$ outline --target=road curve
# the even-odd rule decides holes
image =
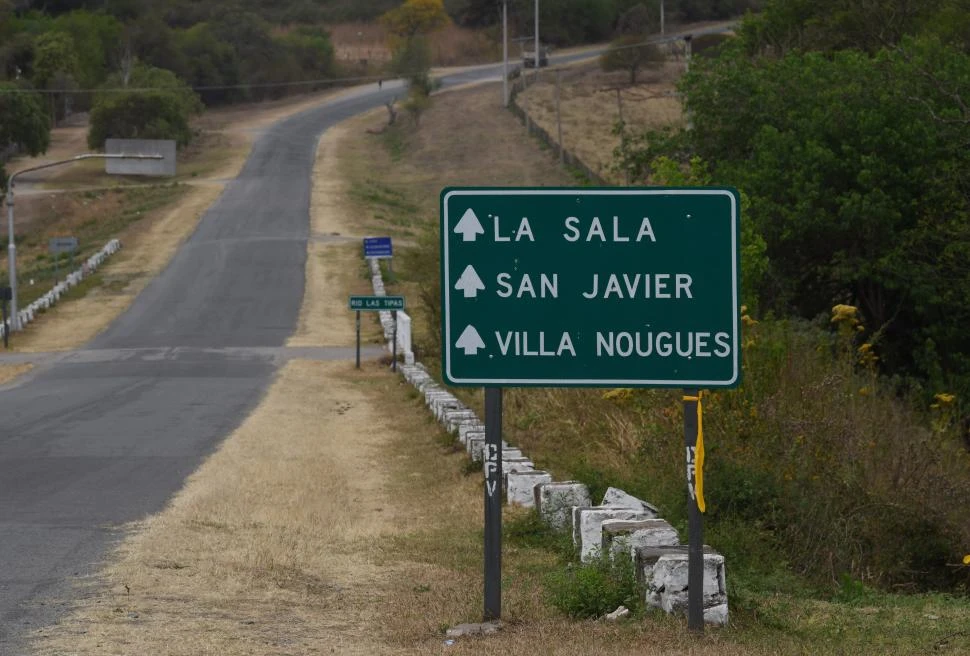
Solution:
[[[71,597],[71,581],[94,570],[125,524],[160,510],[207,454],[238,425],[265,392],[281,360],[276,353],[295,328],[303,296],[313,161],[319,137],[329,126],[403,95],[401,83],[388,81],[379,89],[373,84],[276,123],[257,140],[241,173],[233,180],[164,270],[108,329],[75,354],[42,363],[24,383],[0,390],[0,654],[22,653],[31,633],[55,620],[62,607],[54,600]],[[497,78],[501,67],[493,66],[458,73],[442,79],[444,86]]]

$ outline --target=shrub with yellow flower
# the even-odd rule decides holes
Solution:
[[[858,359],[859,365],[866,368],[873,368],[879,359],[873,350],[873,344],[870,342],[866,342],[857,349]]]
[[[634,390],[630,388],[617,388],[606,391],[602,395],[603,400],[609,400],[617,402],[622,402],[630,400],[632,398]]]
[[[850,334],[858,331],[862,325],[859,316],[859,311],[857,307],[845,304],[837,304],[832,309],[831,323],[836,324],[840,333]]]

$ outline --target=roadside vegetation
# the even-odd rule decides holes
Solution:
[[[753,306],[744,308],[744,385],[736,391],[705,393],[707,542],[727,556],[733,627],[718,634],[727,654],[733,646],[776,653],[917,653],[930,649],[959,653],[970,646],[961,626],[970,613],[966,597],[969,569],[964,563],[970,539],[963,509],[970,500],[970,460],[962,436],[955,396],[940,390],[927,401],[920,393],[902,391],[873,358],[866,317],[857,306],[834,301],[811,319],[769,312],[755,302],[759,288],[749,283],[766,276],[766,241],[755,233],[745,235],[746,293]],[[682,418],[679,394],[644,390],[510,390],[506,390],[504,436],[560,479],[576,478],[589,484],[595,497],[614,484],[657,504],[686,538],[686,500],[682,470]],[[446,184],[479,184],[536,184],[525,174],[515,177],[515,156],[504,144],[480,152],[473,143],[459,149],[450,138],[449,115],[462,115],[469,126],[482,117],[473,109],[483,103],[501,104],[482,91],[440,96],[419,127],[398,138],[362,136],[355,155],[369,162],[367,170],[348,168],[351,185],[377,179],[391,192],[360,207],[370,225],[393,233],[396,227],[382,216],[425,229],[395,265],[395,291],[405,293],[416,321],[417,358],[436,371],[439,350],[437,194]],[[516,518],[507,526],[510,548],[544,550],[544,565],[531,564],[532,584],[541,586],[541,600],[572,616],[617,593],[606,573],[588,572],[562,577],[561,546],[530,518]],[[654,160],[653,174],[672,184],[709,184],[711,174],[698,163],[681,165],[670,157]],[[501,159],[473,169],[464,160],[481,152]],[[536,149],[550,175],[556,170],[554,153]],[[481,397],[475,390],[459,390],[467,402],[481,409]],[[509,117],[511,133],[525,130]],[[463,142],[479,132],[465,127]],[[558,174],[575,183],[566,170]]]
[[[51,195],[38,202],[29,228],[17,235],[18,261],[19,299],[24,306],[44,294],[73,270],[80,267],[85,259],[100,249],[111,239],[123,234],[128,227],[144,220],[150,220],[153,214],[164,209],[184,196],[189,187],[175,184],[88,191]],[[65,234],[78,238],[78,251],[72,256],[66,253],[54,256],[48,252],[48,240]],[[69,292],[68,298],[83,295],[92,286],[105,282],[100,271]],[[0,273],[0,284],[6,284],[6,270]],[[116,280],[111,284],[122,285],[128,281]],[[22,198],[19,203],[26,204]]]

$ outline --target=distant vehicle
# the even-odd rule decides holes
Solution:
[[[535,68],[535,51],[523,50],[522,54],[523,68]],[[539,67],[544,67],[548,66],[548,55],[549,49],[544,46],[540,46],[539,51]]]

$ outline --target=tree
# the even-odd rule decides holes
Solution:
[[[68,113],[69,109],[67,102],[68,94],[62,93],[76,88],[77,84],[76,79],[78,68],[77,54],[73,39],[68,34],[60,32],[47,32],[36,39],[33,67],[33,83],[36,88],[56,91],[50,95],[51,112],[49,118],[54,122]]]
[[[73,38],[68,34],[61,32],[49,32],[37,37],[35,44],[35,55],[33,65],[33,83],[36,88],[46,89],[57,74],[76,75],[78,68],[77,54]]]
[[[182,54],[177,47],[173,33],[167,24],[156,15],[146,15],[126,25],[126,48],[130,49],[130,53],[140,61],[154,67],[164,68],[174,71],[180,71],[183,67]]]
[[[122,25],[116,18],[108,14],[85,11],[73,11],[56,18],[52,27],[55,32],[69,35],[74,46],[76,65],[72,75],[82,87],[91,88],[99,86],[115,66],[121,43]]]
[[[824,53],[791,51],[782,57],[749,58],[737,44],[725,43],[719,58],[697,60],[682,84],[694,128],[667,144],[681,148],[682,157],[698,156],[711,163],[714,182],[741,187],[752,201],[747,217],[766,241],[770,271],[759,290],[762,304],[773,311],[814,317],[839,302],[860,306],[866,323],[879,339],[880,356],[887,372],[918,377],[970,397],[970,349],[962,335],[970,316],[970,268],[965,264],[970,254],[970,196],[965,181],[970,165],[970,56],[933,38],[903,38],[896,47],[869,54],[854,49]],[[653,149],[663,142],[662,136],[646,137]]]
[[[617,21],[617,33],[620,35],[646,35],[650,30],[654,22],[652,18],[650,10],[642,3],[638,3],[623,13]]]
[[[88,139],[89,146],[97,149],[102,148],[107,138],[145,139],[174,139],[180,147],[190,142],[192,134],[189,124],[190,117],[202,110],[203,106],[197,95],[170,71],[137,64],[130,74],[129,85],[132,91],[117,91],[121,83],[120,76],[112,76],[106,84],[111,89],[98,93],[91,112]]]
[[[295,58],[303,77],[320,79],[332,75],[334,71],[334,49],[328,33],[320,29],[304,26],[297,29],[281,38],[283,44]]]
[[[618,70],[627,70],[630,76],[629,81],[631,85],[635,84],[638,71],[643,67],[659,67],[664,62],[664,55],[656,45],[643,43],[643,36],[631,34],[619,38],[612,43],[608,49],[601,57],[601,66],[605,71]]]
[[[179,53],[180,68],[176,72],[193,87],[215,87],[235,85],[240,82],[240,67],[235,48],[231,44],[219,39],[208,23],[200,23],[188,29],[175,32],[175,45]],[[203,89],[199,93],[204,103],[209,106],[231,102],[243,96],[239,89]]]
[[[23,89],[9,83],[0,82],[0,152],[5,151],[12,146],[32,156],[45,152],[50,143],[50,127],[44,104],[38,94],[23,93]],[[5,189],[7,177],[0,162],[0,187]]]
[[[419,35],[425,35],[441,29],[449,24],[450,20],[444,8],[442,0],[406,0],[402,5],[385,13],[380,20],[392,35],[406,42]]]

